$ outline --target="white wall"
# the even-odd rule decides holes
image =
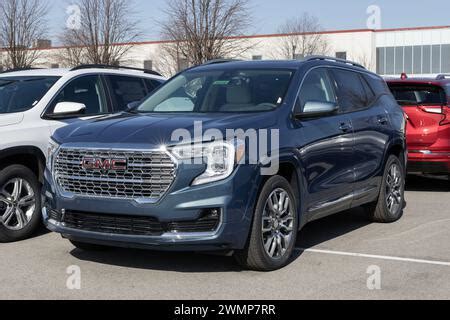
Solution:
[[[387,47],[442,44],[450,44],[450,27],[443,27],[439,28],[433,28],[386,30],[373,31],[367,30],[334,31],[322,34],[323,36],[329,42],[330,50],[327,55],[334,56],[336,52],[347,52],[347,59],[363,64],[372,71],[376,71],[376,51],[377,47]],[[161,48],[162,42],[147,42],[135,45],[127,54],[123,64],[138,67],[143,67],[144,60],[152,60],[154,69],[167,74],[167,64],[161,53]],[[245,39],[246,45],[250,45],[250,49],[243,54],[240,58],[245,59],[252,59],[252,56],[261,55],[265,60],[276,59],[283,59],[280,53],[279,49],[283,41],[283,36],[271,35],[262,35]],[[61,54],[63,49],[54,49],[41,50],[42,56],[35,66],[44,67],[49,67],[53,64],[58,62],[56,56]],[[62,67],[64,63],[59,62]],[[422,76],[428,76],[423,74],[419,74]],[[2,53],[0,53],[0,62],[1,58]]]

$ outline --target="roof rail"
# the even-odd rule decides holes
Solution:
[[[436,80],[441,80],[450,79],[450,74],[439,74],[436,78]]]
[[[204,63],[201,65],[210,65],[226,63],[231,62],[236,62],[241,61],[243,60],[235,59],[213,59],[215,60],[211,60]]]
[[[313,61],[318,60],[329,61],[347,64],[348,65],[350,65],[364,69],[366,69],[364,66],[358,63],[351,61],[343,59],[327,56],[317,55],[313,55],[315,56],[309,56],[305,58],[305,61]]]
[[[41,68],[33,68],[29,67],[31,68],[19,68],[11,69],[0,72],[0,74],[12,73],[13,72],[23,71],[36,70],[41,70]]]
[[[121,69],[128,70],[141,71],[147,74],[150,74],[158,76],[162,76],[161,74],[155,71],[147,69],[138,68],[132,67],[118,66],[102,64],[83,64],[85,65],[80,65],[71,69],[70,71],[74,71],[79,70],[96,68],[103,69]]]

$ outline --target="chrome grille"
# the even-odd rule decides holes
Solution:
[[[86,196],[128,199],[143,199],[158,200],[167,192],[175,177],[176,165],[170,156],[164,151],[139,151],[105,150],[85,149],[67,148],[61,147],[54,160],[54,176],[58,185],[64,193]],[[82,167],[82,161],[86,158],[113,159],[126,159],[128,164],[126,171],[113,171],[87,170]]]

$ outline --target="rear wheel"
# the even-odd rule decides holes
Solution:
[[[372,220],[375,222],[386,223],[390,223],[399,220],[402,216],[405,203],[404,192],[405,194],[405,169],[400,160],[395,156],[391,155],[388,160],[385,170],[379,197],[377,202],[366,207],[367,212]]]
[[[250,236],[245,249],[235,253],[235,257],[238,263],[245,268],[258,271],[272,271],[283,267],[288,264],[293,252],[295,246],[298,229],[298,216],[297,211],[296,198],[289,182],[281,176],[275,176],[267,181],[262,190],[259,197],[256,208]]]
[[[40,193],[41,188],[36,176],[31,170],[24,166],[20,165],[13,165],[6,168],[0,172],[0,242],[10,242],[22,240],[28,238],[36,231],[40,224],[40,212],[41,208]]]

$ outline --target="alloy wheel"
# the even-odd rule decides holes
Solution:
[[[36,207],[36,203],[35,194],[29,182],[21,178],[15,178],[8,181],[7,183],[0,187],[0,222],[8,229],[14,231],[22,230],[24,228],[29,224],[31,220]]]
[[[401,168],[397,163],[393,163],[390,168],[388,174],[386,178],[386,187],[385,194],[386,204],[388,209],[391,214],[395,215],[401,208],[403,200],[403,194],[402,196],[403,188],[403,176]]]
[[[290,246],[293,240],[294,224],[295,220],[293,211],[294,207],[288,193],[280,188],[273,191],[268,198],[265,205],[262,220],[262,234],[264,247],[267,254],[274,259],[280,259],[284,257]]]

